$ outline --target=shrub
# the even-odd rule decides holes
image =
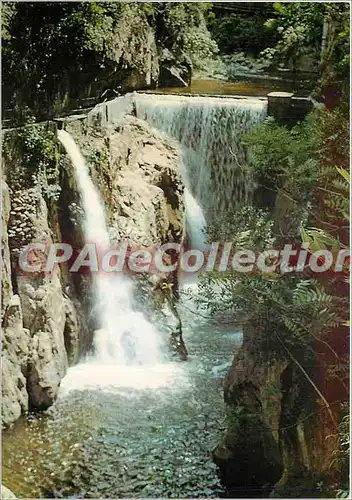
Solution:
[[[234,52],[245,51],[257,55],[269,45],[273,45],[276,39],[275,30],[265,25],[266,17],[260,14],[250,15],[233,13],[213,19],[209,23],[209,27],[212,34],[219,47],[221,53],[230,54]]]

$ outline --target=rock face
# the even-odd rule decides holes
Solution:
[[[231,491],[241,490],[245,487],[248,491],[266,487],[270,490],[282,474],[282,466],[279,447],[279,424],[282,392],[274,392],[280,385],[280,376],[285,367],[285,360],[273,360],[269,362],[270,353],[264,356],[254,341],[256,332],[247,326],[244,330],[244,343],[240,350],[235,357],[224,383],[225,400],[227,404],[228,430],[214,453],[215,460],[221,469],[224,482]],[[269,386],[273,387],[273,393],[270,400],[270,405],[264,390]]]
[[[5,155],[5,174],[9,185],[2,179],[2,197],[3,201],[2,228],[2,311],[3,345],[2,356],[3,372],[2,405],[2,424],[6,426],[12,423],[25,411],[44,409],[51,405],[57,396],[61,381],[67,370],[69,357],[71,363],[77,362],[80,353],[77,348],[81,333],[79,322],[73,320],[74,315],[80,314],[74,304],[72,293],[70,297],[66,291],[68,284],[67,273],[62,274],[62,269],[58,267],[51,272],[34,272],[22,269],[19,263],[20,251],[30,244],[43,244],[42,248],[29,251],[26,261],[31,265],[36,265],[46,258],[49,243],[61,240],[60,228],[56,222],[58,209],[55,199],[46,196],[40,177],[40,169],[30,177],[21,156],[21,150],[18,146],[18,137],[16,133],[7,138],[7,149]],[[70,342],[66,341],[65,336],[70,338]]]
[[[3,382],[2,387],[2,418],[4,424],[8,424],[14,421],[24,412],[28,410],[28,393],[26,389],[26,379],[30,345],[30,334],[28,330],[23,328],[23,318],[19,295],[13,295],[5,311],[5,316],[3,324],[2,378]]]
[[[190,86],[192,74],[192,63],[189,57],[183,55],[183,59],[177,61],[175,57],[168,49],[164,48],[160,56],[160,63],[159,86],[162,87],[185,87]]]
[[[105,196],[109,197],[110,222],[112,230],[112,238],[117,241],[127,237],[131,243],[149,246],[173,241],[181,242],[183,231],[183,186],[180,174],[180,160],[176,151],[167,141],[157,134],[152,133],[149,126],[144,122],[133,117],[127,117],[121,124],[108,138],[108,144],[110,161],[107,170],[98,173],[107,177],[111,184],[111,189],[106,190]]]
[[[3,215],[3,257],[4,264],[3,273],[3,350],[2,355],[4,380],[2,398],[2,416],[4,425],[8,425],[18,418],[20,414],[28,410],[44,409],[51,405],[56,398],[61,380],[66,372],[68,364],[64,338],[65,327],[69,316],[64,304],[71,300],[64,296],[59,267],[50,274],[24,272],[19,268],[18,261],[20,249],[31,243],[51,244],[53,233],[49,226],[49,216],[46,203],[39,189],[34,186],[11,191],[11,210],[9,210],[9,189],[3,181],[3,196],[5,208]],[[72,335],[79,339],[79,331],[77,327]]]
[[[172,143],[157,132],[150,129],[150,125],[125,112],[133,112],[133,103],[128,96],[125,100],[120,99],[95,109],[87,119],[88,127],[81,122],[68,122],[65,126],[78,142],[91,167],[91,175],[100,189],[108,211],[109,229],[111,242],[117,244],[123,241],[132,249],[155,248],[170,242],[182,244],[184,233],[184,217],[183,194],[184,188],[181,177],[181,162],[178,151]],[[134,276],[137,288],[144,289],[141,294],[144,310],[148,310],[152,321],[157,321],[169,336],[172,350],[184,360],[188,357],[182,338],[181,323],[175,304],[177,297],[177,274],[138,274]]]
[[[243,334],[243,345],[236,355],[225,379],[224,388],[225,400],[227,407],[227,429],[221,441],[214,451],[214,460],[219,465],[224,483],[232,495],[285,497],[318,496],[318,482],[330,479],[332,475],[331,462],[336,442],[334,436],[327,440],[325,430],[332,426],[324,407],[316,407],[314,393],[311,385],[296,363],[292,361],[285,351],[275,348],[272,339],[275,333],[262,331],[260,325],[246,324]]]
[[[31,177],[24,167],[15,132],[5,155],[5,179],[2,183],[3,210],[2,215],[2,310],[3,344],[2,357],[3,369],[2,424],[8,426],[27,411],[43,410],[53,404],[68,366],[77,362],[82,353],[91,347],[93,330],[97,327],[91,317],[90,276],[72,275],[65,264],[55,267],[52,272],[24,272],[19,266],[20,251],[29,244],[43,244],[42,248],[29,251],[27,260],[32,266],[46,260],[49,245],[53,242],[67,242],[79,249],[83,242],[80,201],[72,175],[72,167],[65,154],[61,154],[57,177],[57,196],[48,195],[47,178],[42,179],[34,167],[34,173]],[[109,108],[116,122],[112,127],[105,104],[98,106],[87,119],[81,118],[63,124],[80,145],[89,163],[93,180],[99,187],[107,208],[108,223],[112,242],[125,241],[133,248],[158,246],[166,242],[183,243],[183,186],[180,174],[180,159],[177,151],[169,142],[151,130],[147,124],[127,114],[133,111],[132,101],[126,99],[121,108]],[[136,307],[142,307],[153,321],[159,321],[170,338],[172,349],[186,360],[187,352],[182,340],[181,325],[175,304],[177,293],[177,278],[175,274],[166,275],[160,274],[133,276],[141,293],[136,299]]]

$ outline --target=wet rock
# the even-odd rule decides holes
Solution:
[[[64,331],[66,319],[65,308],[60,279],[57,270],[53,275],[38,279],[35,283],[31,277],[19,277],[19,291],[25,319],[24,323],[31,333],[30,353],[27,385],[29,397],[29,404],[31,409],[44,408],[53,402],[57,395],[60,383],[67,370],[67,356],[64,341]]]
[[[109,206],[111,226],[115,230],[117,238],[128,238],[130,242],[136,245],[156,245],[168,241],[181,241],[183,229],[183,185],[180,173],[180,161],[177,151],[171,147],[168,141],[152,131],[146,123],[133,117],[126,117],[117,130],[109,136],[109,150],[110,162],[106,173],[111,182],[111,192],[106,194],[106,200]],[[120,206],[123,206],[124,216],[121,215]]]
[[[12,294],[11,271],[10,254],[8,240],[7,228],[11,209],[10,202],[10,195],[8,186],[4,180],[1,181],[2,193],[2,225],[1,246],[2,268],[1,291],[1,303],[2,317]]]
[[[92,176],[98,186],[105,201],[109,223],[109,233],[111,241],[116,244],[127,243],[131,252],[146,249],[152,253],[164,243],[173,242],[182,244],[184,235],[183,230],[184,207],[183,200],[184,187],[181,177],[181,160],[174,144],[154,130],[145,122],[129,115],[124,115],[121,111],[124,107],[116,102],[118,119],[114,126],[108,125],[98,136],[94,127],[88,127],[86,136],[82,136],[73,123],[67,129],[80,144],[82,150],[88,158],[100,158],[104,160],[91,162]],[[182,328],[175,304],[177,300],[177,277],[175,273],[164,274],[151,266],[145,274],[138,271],[129,273],[135,281],[146,280],[148,290],[144,289],[143,293],[149,300],[136,301],[136,308],[141,308],[142,301],[144,311],[148,311],[151,321],[155,321],[164,332],[173,353],[177,353],[183,360],[187,358],[187,351],[182,338]],[[170,256],[170,263],[175,263],[174,257]],[[170,290],[162,289],[165,285],[170,286]],[[88,116],[88,123],[95,123],[91,120]],[[113,100],[110,107],[114,109]],[[93,116],[97,110],[92,110]]]
[[[79,315],[76,308],[73,303],[67,296],[64,300],[64,305],[66,316],[65,326],[64,331],[64,338],[65,346],[68,358],[69,365],[72,365],[78,362],[80,353],[80,338],[81,324]]]
[[[3,322],[2,351],[2,419],[3,425],[8,425],[17,419],[24,412],[28,410],[28,395],[26,389],[26,384],[27,366],[29,355],[29,349],[30,335],[28,330],[23,327],[23,319],[19,295],[13,295],[5,311]]]
[[[244,328],[244,343],[236,355],[224,381],[225,402],[227,403],[227,429],[221,441],[214,451],[214,460],[220,468],[223,482],[233,496],[245,491],[251,496],[250,492],[261,491],[268,494],[280,478],[283,472],[283,464],[280,449],[279,434],[282,393],[280,389],[282,373],[289,364],[285,357],[276,356],[269,352],[265,354],[261,351],[261,343],[260,334],[252,327],[246,324]],[[272,392],[266,391],[269,386]]]
[[[281,497],[304,494],[310,497],[319,495],[317,478],[325,478],[326,484],[330,484],[331,464],[335,444],[333,439],[326,439],[322,430],[327,425],[326,417],[319,408],[319,413],[315,414],[312,405],[312,388],[298,367],[280,346],[273,342],[273,331],[268,332],[260,325],[248,321],[243,328],[243,345],[236,355],[224,381],[224,392],[227,409],[227,428],[220,442],[213,452],[213,458],[220,468],[222,481],[232,496],[242,495],[244,490],[247,496],[264,496]],[[312,417],[317,418],[320,425],[316,425],[316,421]]]
[[[188,352],[183,339],[181,329],[175,331],[170,334],[170,344],[171,352],[178,355],[181,361],[187,361],[188,357]]]
[[[160,57],[160,63],[159,86],[162,87],[186,87],[190,85],[192,73],[192,63],[189,57],[185,55],[177,58],[174,55],[168,48],[164,48]]]

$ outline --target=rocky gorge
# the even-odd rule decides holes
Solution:
[[[49,242],[64,241],[78,248],[83,243],[79,215],[79,199],[72,177],[72,168],[65,160],[64,154],[59,157],[55,180],[64,186],[56,200],[45,198],[41,182],[35,175],[27,181],[20,159],[11,155],[11,138],[9,142],[9,156],[5,161],[5,174],[10,171],[9,179],[3,180],[3,228],[3,291],[4,351],[3,423],[7,426],[28,410],[45,409],[53,403],[68,366],[77,363],[85,344],[92,335],[94,325],[88,317],[89,292],[84,295],[84,290],[88,290],[89,276],[71,276],[67,268],[57,269],[51,276],[24,275],[18,267],[18,249],[32,242]],[[183,185],[180,172],[180,160],[177,150],[168,141],[157,136],[141,121],[127,114],[120,117],[120,123],[107,132],[103,121],[109,110],[108,105],[100,105],[85,119],[70,120],[65,126],[81,145],[91,162],[92,174],[99,186],[108,208],[108,219],[114,241],[126,241],[131,245],[158,245],[170,241],[181,242],[184,236],[183,221]],[[178,317],[169,326],[169,334],[176,334],[180,329]],[[173,317],[167,298],[162,296],[169,314]],[[150,285],[164,295],[157,282]]]
[[[30,176],[16,152],[21,151],[22,129],[5,134],[4,220],[3,261],[4,339],[3,360],[4,380],[2,405],[3,425],[8,426],[25,413],[48,409],[57,399],[61,383],[69,366],[73,367],[89,353],[100,326],[98,316],[91,312],[95,307],[91,275],[70,272],[68,262],[46,274],[23,273],[18,267],[19,248],[33,242],[64,242],[79,250],[84,243],[84,212],[70,162],[56,141],[52,160],[44,159],[45,176],[41,168]],[[312,388],[300,369],[300,365],[270,339],[270,330],[263,330],[263,325],[252,321],[243,325],[243,342],[224,380],[224,388],[228,428],[213,454],[223,482],[230,491],[241,497],[244,483],[252,496],[273,492],[278,496],[304,482],[303,490],[314,493],[318,479],[329,473],[329,460],[322,461],[316,447],[310,448],[312,440],[330,458],[334,448],[334,441],[312,429],[309,416],[312,412],[310,393]],[[72,116],[34,127],[54,138],[56,130],[64,130],[72,136],[83,152],[89,167],[89,173],[103,200],[110,240],[114,243],[126,242],[131,248],[148,248],[170,242],[189,245],[185,216],[185,183],[189,186],[190,160],[169,132],[169,139],[163,132],[163,122],[159,123],[145,111],[148,97],[133,93],[96,106],[86,115]],[[135,307],[143,311],[161,333],[178,359],[187,360],[188,355],[182,334],[182,322],[190,320],[179,302],[180,286],[178,273],[162,274],[132,278],[141,287]],[[253,113],[251,100],[229,102],[220,99],[217,112],[227,113],[228,120],[233,120],[233,112],[243,120],[262,120],[265,115],[265,103],[258,101],[258,116]],[[223,178],[217,172],[211,178],[214,203],[222,200],[222,209],[226,211]],[[208,99],[192,103],[188,111],[198,117],[199,109],[208,118]],[[197,124],[188,118],[183,133],[185,138],[196,137],[192,131]],[[203,158],[214,151],[215,136],[202,151]],[[236,146],[235,162],[243,155],[240,139]],[[171,120],[181,120],[183,115],[175,112]],[[191,100],[180,99],[180,106],[188,106]],[[223,168],[231,169],[225,158]],[[151,127],[150,123],[156,124],[161,131]],[[279,218],[278,222],[283,228],[284,219]],[[46,257],[35,254],[34,260]],[[161,111],[165,100],[160,98]],[[224,141],[222,129],[217,129]],[[231,189],[237,192],[236,182]],[[180,144],[185,139],[177,137]],[[199,148],[195,142],[192,150]]]
[[[203,4],[182,2],[44,4],[7,4],[3,11],[5,64],[2,166],[2,376],[3,498],[141,498],[346,497],[348,486],[349,436],[348,257],[334,269],[349,240],[348,105],[346,101],[346,9],[341,5],[305,5]],[[173,270],[136,271],[126,265],[113,274],[100,267],[100,253],[124,247],[129,258],[137,252],[153,253],[164,244],[171,244],[161,261]],[[330,267],[321,273],[321,253],[330,252]],[[83,248],[87,252],[77,273],[75,266]],[[307,60],[315,78],[304,78]],[[179,264],[185,262],[193,269],[189,274]],[[58,264],[45,267],[54,256]]]

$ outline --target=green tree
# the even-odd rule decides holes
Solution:
[[[159,65],[165,48],[169,49],[175,65],[199,65],[217,49],[215,42],[211,40],[204,21],[204,15],[209,6],[198,3],[98,2],[15,2],[4,5],[2,18],[3,56],[3,101],[6,108],[16,104],[27,105],[35,116],[55,115],[62,108],[68,105],[66,101],[92,96],[97,97],[108,88],[115,88],[121,85],[129,90],[129,78],[132,73],[136,78],[145,73],[151,73],[153,84],[157,84]],[[151,51],[153,55],[149,68],[146,62],[150,59]]]
[[[75,76],[78,90],[85,74],[89,70],[92,81],[101,71],[101,66],[106,58],[109,45],[112,41],[114,24],[124,8],[122,4],[76,3],[25,3],[19,2],[14,4],[11,14],[4,18],[5,28],[3,48],[4,100],[24,103],[31,107],[37,101],[49,108],[53,107],[53,101],[57,93],[67,88]]]
[[[199,68],[203,66],[207,60],[217,53],[218,49],[216,42],[211,37],[206,25],[205,17],[212,6],[208,3],[192,2],[163,2],[158,4],[155,18],[156,24],[156,32],[161,43],[161,47],[169,50],[182,62],[186,62],[190,60],[194,68]]]
[[[262,54],[272,59],[273,64],[290,64],[298,69],[301,55],[308,55],[312,57],[323,81],[340,80],[347,81],[349,72],[349,11],[350,7],[347,3],[309,2],[303,3],[299,2],[289,3],[275,2],[273,6],[276,14],[265,22],[266,26],[276,32],[278,40],[274,47],[265,49]]]
[[[217,43],[222,54],[231,54],[242,51],[254,55],[259,55],[259,53],[269,46],[273,46],[278,37],[275,29],[265,24],[267,17],[267,12],[261,12],[248,15],[249,14],[237,13],[232,12],[211,17],[209,15],[208,25],[214,39]]]
[[[327,436],[333,433],[335,450],[331,467],[342,473],[343,485],[347,489],[346,462],[346,419],[342,421],[339,432],[339,409],[348,399],[348,340],[347,324],[349,309],[347,273],[313,274],[305,262],[299,271],[287,273],[278,266],[274,270],[264,272],[258,269],[246,273],[229,270],[225,273],[214,272],[203,276],[200,285],[201,294],[200,302],[213,313],[240,316],[253,332],[258,332],[259,351],[270,359],[285,358],[301,373],[303,383],[308,383],[311,389],[305,402],[310,408],[308,414],[326,412],[328,425],[322,431]],[[309,244],[311,253],[324,246],[335,252],[348,243],[348,215],[346,208],[348,197],[348,115],[344,109],[337,109],[332,112],[316,110],[301,124],[291,129],[279,126],[270,120],[262,124],[245,139],[248,149],[248,176],[274,194],[272,201],[264,210],[266,197],[259,198],[256,191],[253,202],[262,208],[244,207],[229,216],[229,221],[210,229],[211,238],[218,237],[216,241],[232,241],[236,249],[259,251],[271,248],[282,248],[285,243],[302,246],[301,234]],[[246,338],[247,349],[251,348],[252,338]],[[318,372],[313,368],[319,366]]]

